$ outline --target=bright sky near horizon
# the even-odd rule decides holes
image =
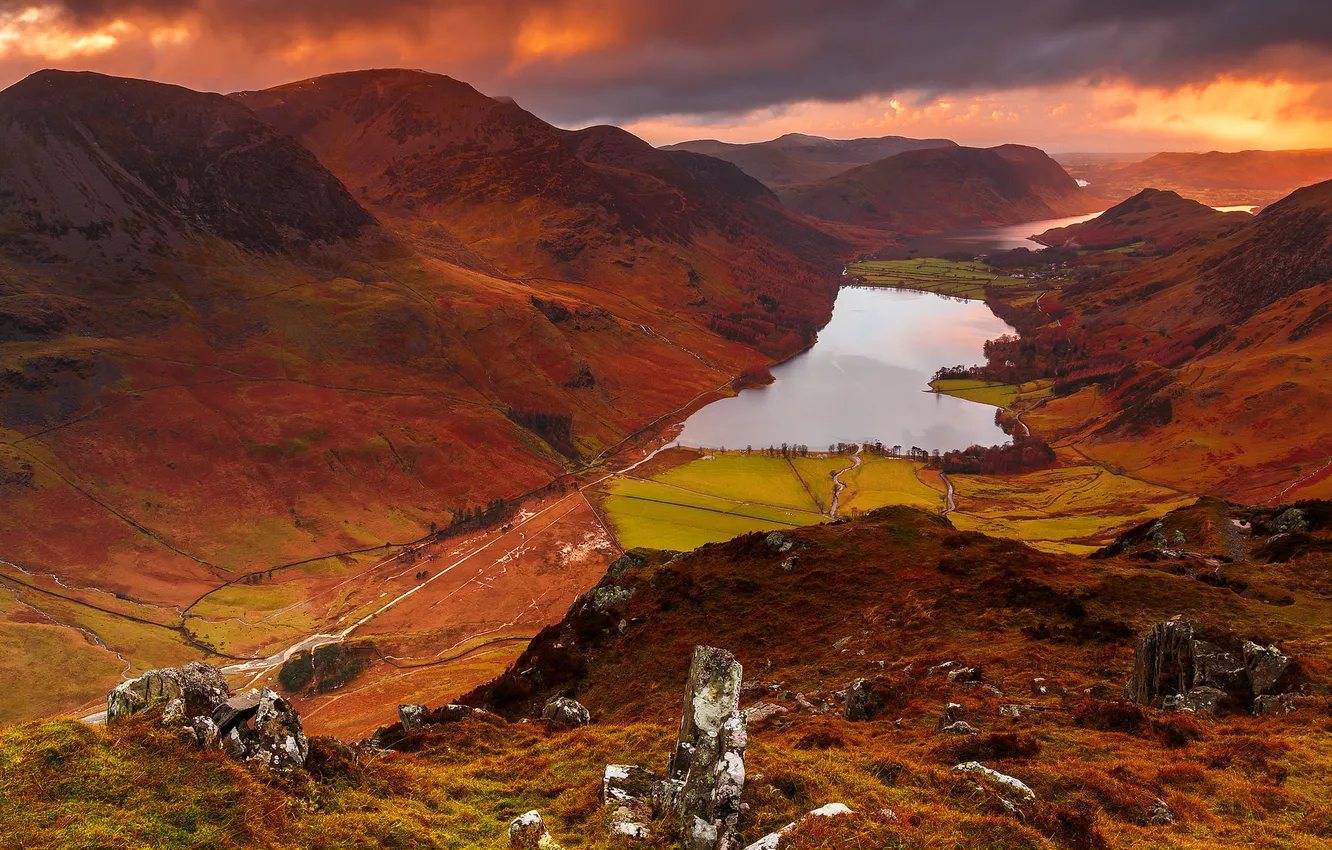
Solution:
[[[1030,143],[1058,152],[1332,147],[1332,3],[1319,0],[1123,0],[1114,4],[1093,0],[824,0],[652,0],[283,0],[0,0],[0,82],[7,84],[43,67],[91,70],[220,91],[260,88],[330,72],[371,67],[412,67],[449,74],[493,95],[509,95],[543,118],[564,126],[617,122],[657,145],[696,137],[751,142],[796,132],[843,138],[885,135],[950,138],[965,144]]]

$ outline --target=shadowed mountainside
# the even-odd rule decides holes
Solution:
[[[1037,149],[1014,144],[985,149],[952,147],[907,152],[853,169],[815,185],[787,188],[778,193],[790,208],[830,221],[912,233],[924,233],[954,228],[1008,224],[1073,215],[1097,210],[1103,202],[1090,196],[1053,160]]]
[[[1243,212],[1224,213],[1170,191],[1146,189],[1112,208],[1096,218],[1086,222],[1049,230],[1034,238],[1048,246],[1085,250],[1110,250],[1140,243],[1149,251],[1168,252],[1193,239],[1216,237],[1251,220],[1252,216]]]
[[[957,146],[954,142],[943,139],[913,139],[897,136],[877,137],[843,140],[793,133],[762,143],[736,144],[710,140],[688,141],[662,147],[668,151],[689,151],[725,160],[735,164],[746,173],[774,189],[822,181],[851,169],[910,150]]]

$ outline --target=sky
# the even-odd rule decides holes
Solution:
[[[887,135],[950,138],[965,144],[1027,143],[1055,151],[1133,151],[1332,147],[1332,0],[0,0],[0,85],[47,67],[133,76],[220,92],[261,88],[332,72],[374,67],[408,67],[448,74],[492,95],[510,96],[542,118],[565,127],[614,122],[659,145],[698,137],[746,142],[797,132],[841,138]]]

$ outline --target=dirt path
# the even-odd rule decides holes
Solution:
[[[840,499],[841,494],[847,485],[841,479],[844,474],[862,466],[861,453],[863,449],[863,444],[858,444],[856,450],[852,456],[852,463],[834,475],[834,488],[828,516],[832,518],[837,518]]]
[[[943,512],[944,516],[956,510],[955,493],[955,488],[949,476],[945,472],[940,472],[940,476],[946,486],[946,504]]]
[[[1332,465],[1332,457],[1309,473],[1296,479],[1263,503],[1266,505],[1270,505],[1284,497],[1289,491],[1306,482],[1317,477]]]

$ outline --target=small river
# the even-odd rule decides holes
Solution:
[[[995,408],[929,392],[928,383],[939,366],[982,363],[983,341],[1014,331],[979,301],[964,301],[931,294],[882,288],[843,287],[836,300],[832,317],[810,350],[772,369],[776,383],[709,404],[688,418],[679,439],[682,445],[712,448],[804,444],[812,450],[826,450],[830,444],[868,441],[940,451],[1007,442],[1007,436],[994,423]]]

